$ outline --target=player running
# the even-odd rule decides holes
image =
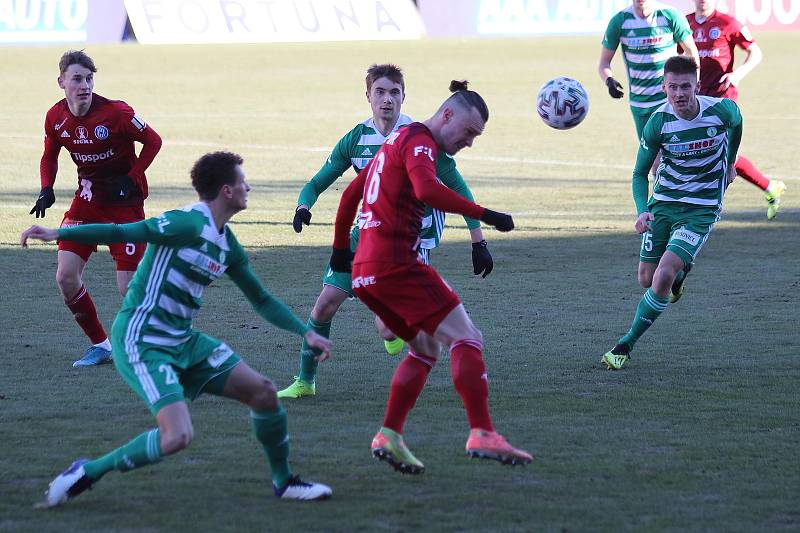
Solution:
[[[329,498],[332,489],[322,484],[305,482],[292,473],[288,462],[289,448],[286,413],[279,403],[274,385],[243,362],[227,344],[193,329],[192,320],[200,308],[205,288],[226,272],[264,319],[283,329],[302,335],[310,346],[320,350],[322,361],[330,356],[331,342],[310,330],[282,302],[267,292],[250,268],[246,253],[227,224],[234,214],[246,209],[250,186],[246,183],[240,156],[225,151],[203,155],[192,167],[191,179],[201,201],[134,224],[94,224],[52,229],[34,226],[22,233],[21,244],[25,248],[29,239],[91,243],[150,242],[112,327],[113,357],[118,373],[143,400],[156,418],[157,426],[104,456],[91,460],[79,459],[52,481],[43,504],[47,507],[59,506],[92,486],[111,470],[126,471],[152,464],[189,446],[194,433],[187,403],[203,393],[232,398],[250,407],[251,426],[270,463],[275,496],[284,499],[312,500]]]
[[[311,209],[321,194],[352,166],[358,172],[368,164],[388,136],[399,128],[413,122],[411,118],[401,113],[405,90],[403,74],[394,64],[373,65],[368,69],[366,79],[367,98],[374,116],[359,124],[339,140],[326,162],[303,188],[299,196],[293,222],[294,230],[299,233],[311,220]],[[329,337],[333,317],[346,299],[353,297],[350,273],[336,273],[328,266],[323,276],[323,286],[307,322],[308,326],[325,337]],[[300,370],[293,383],[277,393],[280,398],[298,398],[316,395],[317,354],[303,342],[300,353]],[[445,213],[426,206],[422,221],[422,230],[419,254],[422,261],[428,264],[431,250],[439,244],[444,227]],[[474,273],[486,276],[493,270],[493,261],[483,236],[479,221],[465,217],[472,241],[472,257]],[[443,151],[436,159],[437,178],[445,185],[466,198],[473,200],[471,191],[456,167],[454,159]],[[376,317],[376,324],[389,354],[396,355],[402,351],[405,342],[398,338]],[[354,227],[351,236],[351,250],[355,250],[358,237],[358,228]]]
[[[664,63],[670,57],[675,55],[678,43],[696,61],[700,61],[686,18],[674,8],[652,0],[633,0],[632,5],[619,12],[610,20],[602,42],[598,71],[612,98],[618,99],[624,96],[623,87],[613,76],[611,63],[618,47],[621,46],[629,85],[629,101],[638,140],[650,115],[668,99],[662,88]]]
[[[90,223],[124,223],[144,220],[144,199],[149,195],[145,172],[159,151],[162,143],[160,136],[139,117],[126,102],[108,99],[93,92],[96,68],[92,59],[82,51],[69,50],[60,58],[58,83],[66,96],[46,113],[44,149],[40,165],[41,191],[30,213],[39,218],[56,202],[53,188],[58,168],[58,156],[62,147],[66,148],[76,165],[78,186],[71,204],[60,226],[65,228]],[[88,366],[111,362],[111,344],[98,316],[94,303],[82,280],[83,271],[91,254],[97,250],[96,245],[59,240],[56,280],[67,306],[92,344],[73,366]],[[111,244],[109,248],[116,264],[117,284],[120,293],[124,296],[144,251],[145,243],[126,241]],[[137,158],[134,148],[134,140],[144,145]]]
[[[633,174],[633,195],[638,215],[634,227],[642,236],[638,274],[639,284],[647,289],[639,303],[630,329],[601,360],[609,369],[619,370],[626,363],[636,342],[669,305],[679,300],[685,288],[685,277],[720,216],[725,189],[735,176],[735,162],[742,134],[742,118],[737,104],[731,100],[698,95],[697,65],[690,57],[676,56],[666,61],[664,87],[669,101],[655,111],[645,126]],[[661,155],[652,195],[648,201],[648,171],[660,149]]]
[[[715,97],[723,97],[737,101],[739,83],[761,62],[763,55],[761,49],[754,40],[748,28],[732,17],[716,10],[716,0],[695,0],[696,12],[686,15],[700,56],[700,94]],[[739,154],[735,166],[737,174],[763,191],[768,205],[767,210],[767,220],[773,220],[779,211],[781,198],[786,188],[785,182],[777,180],[770,180],[747,158]],[[734,68],[734,53],[737,47],[743,49],[746,55],[745,60],[738,67]]]
[[[352,256],[349,233],[359,202],[363,198],[358,222],[359,242],[352,265],[352,287],[354,292],[390,329],[409,344],[410,350],[398,366],[393,377],[383,425],[374,437],[371,447],[374,456],[404,473],[421,474],[425,466],[408,449],[402,436],[405,420],[420,394],[443,345],[449,347],[453,382],[465,406],[470,429],[466,450],[470,456],[497,460],[505,464],[527,464],[533,459],[531,455],[510,445],[495,429],[489,412],[487,374],[482,355],[483,345],[482,334],[473,324],[456,294],[432,267],[418,260],[424,205],[478,219],[505,232],[514,228],[512,216],[483,208],[453,192],[438,181],[435,163],[440,152],[453,154],[470,145],[481,134],[488,119],[488,108],[480,95],[467,89],[467,82],[453,82],[450,89],[453,93],[430,119],[422,123],[413,123],[391,134],[370,163],[344,191],[337,213],[331,267],[335,272],[350,272]]]

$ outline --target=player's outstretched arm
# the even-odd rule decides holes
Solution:
[[[34,225],[21,233],[20,244],[23,248],[28,248],[28,240],[31,239],[45,241],[51,241],[58,238],[58,230],[35,225]]]
[[[282,301],[269,293],[251,269],[242,249],[240,248],[233,253],[241,254],[242,260],[231,265],[227,272],[230,277],[243,293],[259,315],[270,323],[280,328],[303,336],[311,347],[319,349],[322,353],[318,357],[319,362],[329,358],[331,354],[331,342],[313,331],[294,314]]]

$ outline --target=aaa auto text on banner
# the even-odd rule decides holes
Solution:
[[[603,33],[612,15],[632,4],[630,0],[419,0],[420,11],[429,36],[513,35],[546,34]],[[753,29],[780,30],[800,30],[800,0],[720,0],[717,7],[721,11],[732,15]],[[673,5],[685,14],[694,11],[694,2],[690,0],[661,0],[666,4]]]
[[[147,44],[166,43],[238,43],[361,40],[416,39],[424,33],[422,23],[416,8],[410,0],[124,0],[131,24],[139,42]]]
[[[120,41],[123,37],[126,21],[126,14],[122,0],[0,0],[0,43],[91,42],[107,42]]]

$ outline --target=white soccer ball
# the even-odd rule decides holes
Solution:
[[[582,85],[576,80],[566,77],[558,77],[547,82],[539,92],[537,100],[537,111],[542,120],[550,127],[561,130],[573,128],[583,121],[589,111],[589,99],[588,94]]]

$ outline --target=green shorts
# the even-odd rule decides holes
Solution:
[[[123,380],[144,400],[150,410],[154,415],[165,406],[181,401],[192,401],[205,391],[220,395],[230,371],[242,360],[223,342],[200,332],[193,332],[189,340],[177,346],[164,346],[138,342],[128,351],[123,335],[128,321],[117,318],[112,329],[112,342],[114,363]]]
[[[643,130],[647,122],[654,111],[660,107],[659,105],[647,108],[630,107],[637,135],[637,141],[640,141],[643,133]]]
[[[700,206],[693,206],[689,204],[678,202],[653,201],[649,206],[649,211],[654,216],[654,220],[650,222],[651,230],[646,232],[642,236],[640,255],[640,261],[647,263],[658,263],[665,251],[669,250],[676,254],[687,264],[692,263],[710,234],[714,224],[718,219],[719,209]]]

